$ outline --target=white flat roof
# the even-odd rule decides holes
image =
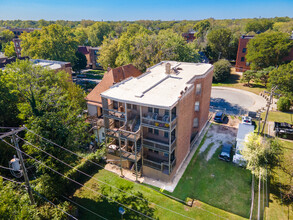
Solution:
[[[178,101],[181,91],[184,91],[186,87],[189,88],[193,85],[188,82],[194,78],[194,77],[203,75],[210,71],[214,67],[210,64],[198,63],[190,63],[171,61],[162,61],[162,62],[148,69],[146,73],[136,78],[130,78],[123,81],[114,85],[109,89],[101,94],[102,97],[124,102],[143,105],[164,107],[169,108],[171,107]],[[175,69],[176,71],[170,74],[166,74],[165,63],[171,63],[171,69]]]
[[[247,137],[250,133],[254,132],[254,127],[253,125],[249,125],[240,123],[239,126],[236,140],[239,141],[245,141],[243,142],[247,141]]]

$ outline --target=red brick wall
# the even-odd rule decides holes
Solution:
[[[243,52],[243,48],[247,48],[247,44],[250,39],[247,38],[246,40],[244,37],[244,39],[240,37],[239,42],[236,61],[235,67],[237,72],[245,72],[245,71],[250,69],[250,67],[246,65],[246,60],[245,56],[247,53],[247,49],[245,53]],[[244,57],[244,61],[241,61],[241,58]]]

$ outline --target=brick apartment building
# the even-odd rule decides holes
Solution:
[[[91,123],[94,129],[93,130],[96,136],[97,142],[103,142],[105,139],[103,124],[104,125],[102,117],[102,100],[100,94],[108,89],[112,86],[130,77],[137,77],[142,74],[140,71],[131,64],[123,66],[111,69],[111,68],[108,69],[100,83],[89,93],[85,99],[87,100],[88,118],[89,122]]]
[[[104,123],[105,128],[107,151],[108,149],[107,159],[125,168],[131,169],[137,176],[141,174],[147,176],[167,182],[171,181],[191,150],[198,136],[206,125],[208,118],[213,72],[213,66],[210,64],[196,63],[189,63],[170,61],[164,61],[150,68],[143,74],[136,78],[129,78],[121,82],[116,84],[106,91],[101,94],[102,100]]]
[[[102,69],[102,68],[99,63],[97,63],[98,54],[100,49],[102,48],[98,47],[95,47],[83,46],[79,46],[78,49],[78,51],[86,56],[87,62],[87,68],[96,69]]]
[[[240,37],[238,47],[237,56],[236,61],[235,68],[237,72],[245,72],[246,70],[250,70],[250,65],[246,60],[247,48],[247,44],[251,38],[252,39],[255,36],[253,35],[244,35]],[[283,58],[283,61],[292,61],[293,59],[293,48],[292,48],[287,56]],[[293,40],[292,36],[291,35],[291,40]]]

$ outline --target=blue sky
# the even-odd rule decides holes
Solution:
[[[142,19],[157,20],[198,20],[212,17],[218,19],[267,17],[279,17],[286,16],[293,17],[293,0],[203,0],[202,1],[196,0],[146,0],[144,1],[138,0],[52,0],[0,0],[0,20],[20,19],[25,20],[37,20],[41,19],[50,20],[56,20],[60,19],[67,20],[75,20],[88,19],[100,21],[101,20],[138,20]]]

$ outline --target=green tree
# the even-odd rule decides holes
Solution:
[[[27,127],[36,133],[60,145],[73,151],[81,150],[81,147],[86,146],[90,141],[90,136],[87,130],[89,125],[85,122],[85,118],[81,116],[82,112],[85,107],[84,93],[80,88],[68,80],[68,73],[61,71],[56,73],[55,71],[35,65],[29,61],[20,61],[18,60],[14,63],[6,66],[3,78],[7,86],[12,93],[18,96],[18,107],[20,112],[19,117],[22,118]],[[75,155],[69,154],[65,151],[41,139],[32,133],[27,132],[25,138],[30,142],[55,156],[68,163],[73,164],[78,161]],[[26,152],[45,163],[52,168],[62,173],[69,171],[68,167],[29,145],[23,145]],[[37,166],[38,176],[47,172],[54,181],[47,181],[52,184],[51,186],[58,195],[64,184],[53,184],[60,181],[60,176],[43,166],[38,164]]]
[[[4,52],[5,56],[10,57],[16,57],[15,47],[13,42],[11,40],[11,42],[6,44],[4,50]]]
[[[282,59],[287,56],[293,44],[288,35],[290,34],[270,31],[255,36],[255,37],[248,42],[247,47],[247,53],[246,58],[247,62],[250,62],[251,69],[255,70],[259,70],[271,66],[276,66],[282,63]]]
[[[112,26],[105,22],[96,22],[96,23],[88,27],[88,32],[87,30],[88,38],[90,45],[95,47],[101,45],[104,39],[105,36],[106,38],[111,31],[112,31]]]
[[[87,65],[87,60],[84,54],[81,53],[77,51],[75,54],[76,56],[76,58],[73,63],[72,67],[74,71],[76,71],[80,72],[81,69],[85,69]]]
[[[293,100],[293,62],[292,60],[289,64],[285,64],[280,66],[269,73],[269,86],[267,87],[271,88],[275,86],[277,86],[277,88],[276,92],[277,92],[290,99]]]
[[[201,39],[201,41],[205,40],[203,39],[205,35],[206,35],[208,30],[209,30],[211,26],[211,22],[210,24],[209,20],[202,20],[200,21],[194,25],[193,29],[196,31],[195,36],[197,39]]]
[[[277,109],[280,111],[284,112],[289,111],[291,104],[290,99],[287,97],[282,97],[278,100],[277,105]]]
[[[266,19],[254,19],[251,21],[247,22],[247,23],[245,27],[245,31],[248,32],[252,32],[259,33],[264,32],[270,29],[272,29],[274,22],[272,20]]]
[[[5,44],[9,43],[14,37],[14,33],[11,31],[7,29],[1,30],[0,28],[0,51],[3,47],[4,49]]]
[[[246,71],[242,74],[242,76],[240,82],[245,83],[246,83],[247,86],[250,86],[250,82],[255,79],[256,75],[256,72],[252,70],[248,70]]]
[[[213,57],[213,59],[217,60],[219,57],[228,59],[229,58],[230,48],[230,43],[232,39],[232,33],[229,29],[225,28],[220,28],[218,29],[214,29],[208,33],[207,37],[208,43],[208,44],[213,51],[217,56],[218,57]]]
[[[118,41],[120,40],[116,39],[106,38],[103,42],[103,44],[100,51],[99,52],[98,61],[105,70],[110,66],[111,68],[115,68],[116,66],[116,64],[115,64],[118,54]]]
[[[214,63],[214,73],[213,78],[215,82],[222,82],[226,80],[230,75],[230,71],[231,65],[229,61],[224,59],[222,59]]]
[[[266,138],[256,134],[251,134],[248,138],[248,142],[245,143],[245,147],[243,151],[241,153],[246,161],[247,161],[247,167],[245,167],[251,171],[251,172],[257,176],[261,173],[262,177],[266,176],[266,174],[267,170],[269,175],[271,171],[272,171],[274,167],[278,166],[279,162],[279,159],[282,154],[281,146],[280,142],[276,139],[266,139]]]
[[[266,88],[268,81],[269,77],[269,73],[275,69],[275,67],[274,66],[270,66],[270,67],[265,68],[256,72],[255,77],[258,81],[266,85],[265,86]]]
[[[43,27],[41,31],[37,30],[33,32],[29,33],[25,33],[21,35],[22,44],[22,56],[29,56],[35,59],[39,58],[40,59],[47,59],[52,60],[73,62],[75,58],[75,54],[77,47],[77,42],[73,34],[69,28],[60,25],[55,24]]]

